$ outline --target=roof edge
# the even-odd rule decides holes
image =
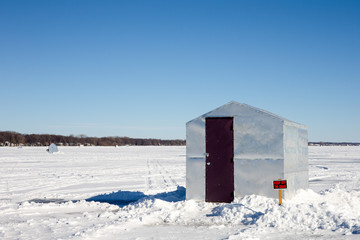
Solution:
[[[281,121],[286,122],[300,126],[304,128],[308,128],[305,125],[295,122],[281,116],[265,110],[260,108],[254,107],[250,105],[244,103],[240,103],[234,100],[229,102],[203,114],[191,120],[186,123],[187,124],[195,120],[200,118],[204,118],[207,115],[225,106],[234,104],[237,105],[246,107],[251,109],[262,114],[266,114],[272,117]]]

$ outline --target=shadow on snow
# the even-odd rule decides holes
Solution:
[[[184,201],[185,197],[186,189],[183,187],[177,186],[177,190],[170,192],[166,192],[160,193],[153,195],[146,195],[142,192],[136,191],[123,191],[119,190],[119,191],[107,194],[103,194],[99,195],[86,199],[86,201],[94,201],[104,203],[114,204],[122,207],[138,201],[142,199],[158,199],[169,202],[173,202]]]

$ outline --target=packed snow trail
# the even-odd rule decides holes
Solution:
[[[171,177],[171,175],[161,163],[160,164],[161,160],[155,159],[156,160],[148,159],[147,160],[147,167],[148,171],[147,180],[147,187],[146,192],[156,192],[165,190],[172,189],[178,186],[177,182]]]

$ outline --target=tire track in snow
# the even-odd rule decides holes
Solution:
[[[171,182],[173,186],[178,186],[177,182],[173,179],[169,171],[158,161],[157,162],[157,163],[160,169],[161,169],[166,173],[162,176],[165,176],[169,179],[167,180],[165,181],[167,182]]]
[[[161,164],[161,160],[156,159],[152,159],[152,160],[148,159],[147,162],[147,170],[146,185],[147,191],[162,190],[166,190],[170,188],[178,186],[177,182],[172,178],[170,172]]]
[[[162,183],[165,187],[169,187],[168,181],[166,179],[164,175],[161,167],[158,160],[156,160],[155,165],[156,169],[158,172],[162,179]]]
[[[153,188],[153,183],[151,177],[152,174],[151,169],[150,162],[148,158],[147,160],[147,164],[148,176],[146,178],[146,189],[149,190]]]

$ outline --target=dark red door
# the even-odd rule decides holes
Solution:
[[[232,202],[234,198],[234,163],[233,156],[234,158],[233,129],[233,117],[226,117],[216,118],[210,117],[212,118],[206,118],[206,189],[206,202]]]

